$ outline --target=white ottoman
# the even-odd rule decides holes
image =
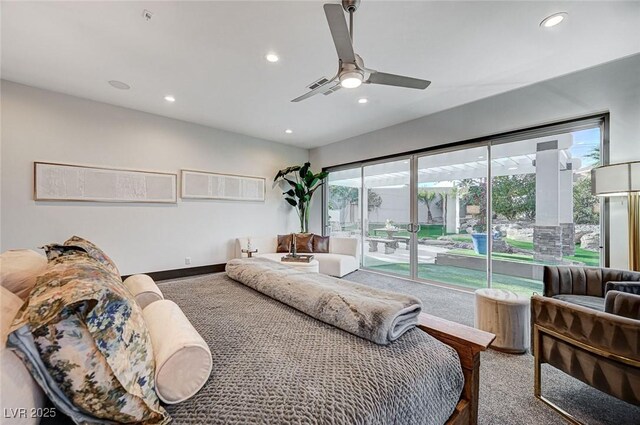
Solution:
[[[289,262],[279,261],[283,264],[298,269],[298,270],[310,273],[319,273],[319,261],[314,259],[309,262]]]
[[[529,348],[530,322],[530,299],[507,290],[484,288],[475,291],[475,328],[496,334],[496,338],[490,348],[509,353],[524,353]]]

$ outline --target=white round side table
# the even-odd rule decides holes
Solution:
[[[495,334],[496,338],[489,348],[509,353],[525,353],[529,347],[530,333],[530,299],[507,290],[488,288],[475,290],[475,327],[482,330]]]

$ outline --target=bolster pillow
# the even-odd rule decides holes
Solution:
[[[127,278],[123,283],[135,298],[141,309],[143,309],[150,304],[156,301],[163,300],[164,298],[162,293],[151,277],[143,274],[136,274]]]
[[[167,404],[179,403],[188,399],[197,393],[207,381],[212,369],[212,356],[207,344],[191,324],[177,304],[169,300],[161,300],[148,305],[143,311],[144,318],[151,337],[156,366],[155,377],[156,391],[159,398]]]

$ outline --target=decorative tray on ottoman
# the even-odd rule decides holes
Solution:
[[[297,254],[295,257],[290,255],[283,256],[281,259],[282,262],[296,262],[309,263],[315,257],[312,255]]]

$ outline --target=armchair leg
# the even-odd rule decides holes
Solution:
[[[585,425],[572,415],[549,400],[541,395],[541,358],[540,354],[541,350],[541,346],[540,342],[541,336],[541,332],[538,326],[534,324],[533,337],[534,365],[534,396],[557,412],[568,422],[575,425]]]

